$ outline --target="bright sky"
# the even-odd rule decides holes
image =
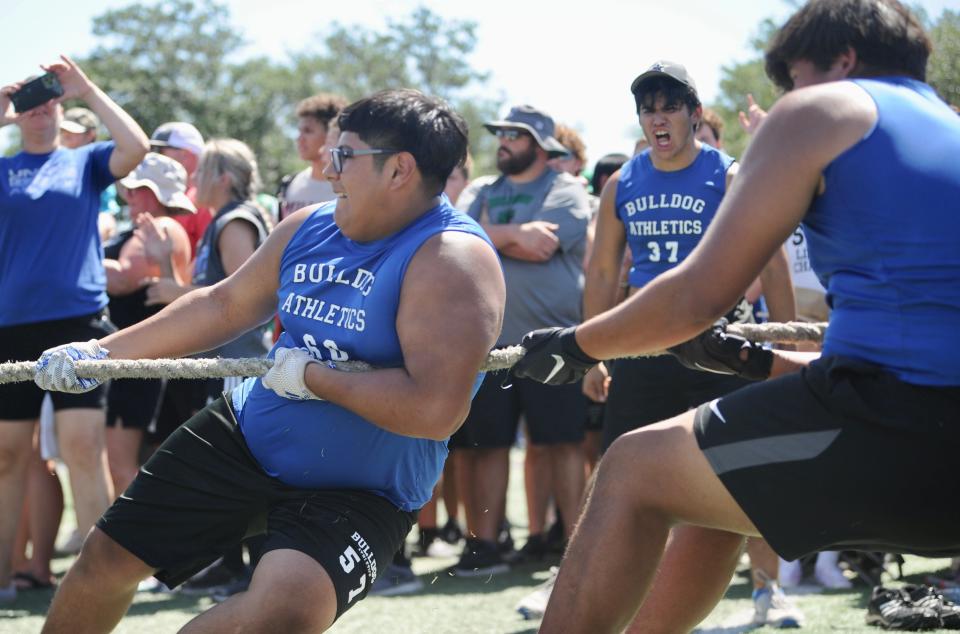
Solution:
[[[530,103],[580,131],[586,143],[591,163],[607,152],[631,153],[636,119],[629,84],[635,76],[658,59],[671,59],[685,64],[697,83],[704,103],[710,103],[717,95],[722,66],[751,58],[749,42],[761,20],[770,16],[781,23],[793,10],[784,0],[685,0],[681,2],[638,0],[589,0],[566,10],[563,3],[536,1],[496,0],[364,0],[330,3],[300,0],[226,0],[233,24],[250,43],[243,53],[283,59],[287,51],[302,50],[334,18],[342,23],[380,28],[387,17],[402,18],[422,4],[445,18],[477,21],[479,44],[470,62],[475,68],[491,72],[488,86],[505,104]],[[92,18],[107,10],[131,4],[130,0],[3,0],[4,49],[0,59],[0,82],[5,83],[36,73],[38,63],[54,60],[60,52],[81,56],[93,49]],[[960,0],[922,0],[918,3],[934,19],[945,9],[960,10]]]

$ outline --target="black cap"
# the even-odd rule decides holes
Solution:
[[[667,77],[691,88],[696,95],[697,91],[696,85],[684,66],[678,63],[665,60],[660,60],[655,63],[647,70],[635,78],[631,84],[630,90],[636,97],[642,83],[648,79],[661,76]]]

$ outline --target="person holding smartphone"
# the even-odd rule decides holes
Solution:
[[[106,283],[97,221],[101,191],[136,167],[149,149],[148,138],[137,123],[90,80],[73,61],[62,55],[60,61],[44,67],[46,82],[39,84],[40,98],[21,81],[0,87],[0,127],[12,124],[19,126],[23,149],[13,156],[0,158],[0,357],[4,360],[31,360],[50,345],[105,336],[112,328],[105,311],[107,303]],[[62,457],[70,472],[80,532],[85,535],[112,499],[104,457],[104,389],[80,395],[53,394]],[[0,515],[0,603],[14,600],[17,594],[11,579],[10,554],[25,489],[25,473],[44,392],[29,382],[0,386],[0,507],[6,511]],[[82,100],[101,120],[114,140],[71,149],[62,147],[60,133],[63,100]]]

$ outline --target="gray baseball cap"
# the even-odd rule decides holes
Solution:
[[[636,96],[641,85],[646,80],[655,77],[667,77],[687,86],[697,93],[696,85],[684,66],[678,63],[666,60],[661,60],[656,62],[648,69],[634,79],[630,88],[632,93]]]
[[[487,122],[483,125],[493,134],[499,129],[509,128],[522,129],[530,133],[541,148],[545,150],[550,158],[568,155],[569,151],[554,137],[555,129],[554,120],[547,114],[529,105],[520,105],[512,108],[505,119]]]

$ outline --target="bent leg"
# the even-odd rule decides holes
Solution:
[[[319,563],[304,553],[288,549],[266,552],[257,567],[248,590],[237,594],[192,620],[180,632],[186,634],[197,634],[203,632],[230,632],[235,631],[301,633],[323,632],[332,625],[337,613],[337,601],[335,587],[329,575]]]
[[[79,633],[111,631],[119,622],[128,609],[140,581],[153,574],[155,570],[114,541],[96,527],[87,538],[79,556],[62,581],[54,597],[42,633]]]
[[[677,525],[671,532],[661,561],[648,594],[626,633],[635,634],[650,632],[690,632],[707,617],[725,593],[742,552],[744,539],[742,535],[734,533],[688,525]]]
[[[601,461],[595,486],[589,497],[583,516],[576,528],[543,621],[542,632],[614,632],[625,628],[648,593],[672,526],[685,523],[746,535],[756,535],[756,530],[715,474],[698,447],[693,430],[694,411],[670,420],[629,433],[617,440]],[[670,624],[650,624],[664,631],[676,631]]]

